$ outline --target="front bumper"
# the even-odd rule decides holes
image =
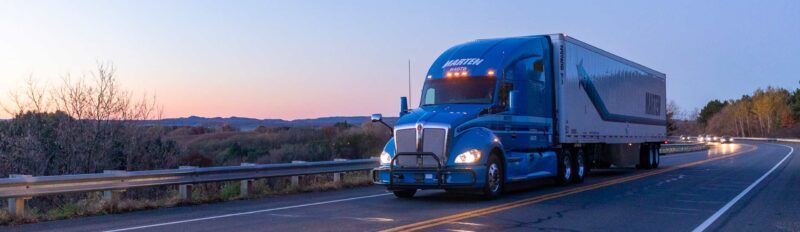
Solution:
[[[484,187],[486,168],[482,165],[462,165],[447,167],[443,167],[437,163],[437,167],[401,167],[394,165],[381,166],[372,170],[372,175],[373,183],[379,185],[386,185],[389,190],[418,189],[475,189]],[[424,156],[427,154],[398,154],[401,155]],[[396,155],[391,162],[396,165],[395,160],[398,157]]]

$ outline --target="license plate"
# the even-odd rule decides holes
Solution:
[[[414,177],[415,181],[419,183],[424,182],[425,175],[421,173],[418,173],[414,174]]]

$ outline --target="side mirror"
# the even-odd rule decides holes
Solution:
[[[518,113],[519,95],[520,94],[518,90],[513,90],[509,92],[509,111],[512,115]]]
[[[382,114],[372,114],[371,117],[371,121],[374,122],[378,122],[382,121]]]
[[[394,136],[393,135],[393,128],[386,123],[382,120],[382,114],[372,114],[371,116],[371,120],[373,123],[378,122],[382,124],[387,127],[390,131],[390,135]]]

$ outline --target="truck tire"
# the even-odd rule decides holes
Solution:
[[[658,167],[660,163],[660,155],[661,157],[660,150],[660,145],[656,144],[655,144],[651,147],[653,147],[654,161],[652,167],[654,169],[658,168]]]
[[[648,144],[641,144],[640,153],[640,160],[639,164],[636,168],[643,169],[650,169],[652,168],[653,160],[652,147]]]
[[[584,180],[588,170],[586,167],[586,159],[585,152],[581,149],[577,149],[573,151],[572,164],[572,180],[570,180],[574,183],[582,183]]]
[[[401,198],[412,198],[415,194],[417,190],[395,190],[397,191],[393,191],[393,193],[396,197]]]
[[[504,171],[503,166],[499,158],[496,154],[492,154],[487,161],[486,168],[486,185],[485,183],[483,194],[485,199],[493,199],[501,195],[503,191],[504,187],[504,177],[503,175]]]
[[[568,149],[565,149],[558,153],[557,158],[557,175],[555,179],[556,184],[561,185],[566,185],[570,183],[572,176],[572,162],[571,160],[572,156]]]

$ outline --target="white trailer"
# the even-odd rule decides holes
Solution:
[[[598,159],[617,166],[628,166],[640,163],[640,145],[644,143],[662,143],[666,138],[666,75],[563,34],[550,35],[559,73],[556,83],[556,102],[559,142],[563,144],[605,144],[603,151]]]

